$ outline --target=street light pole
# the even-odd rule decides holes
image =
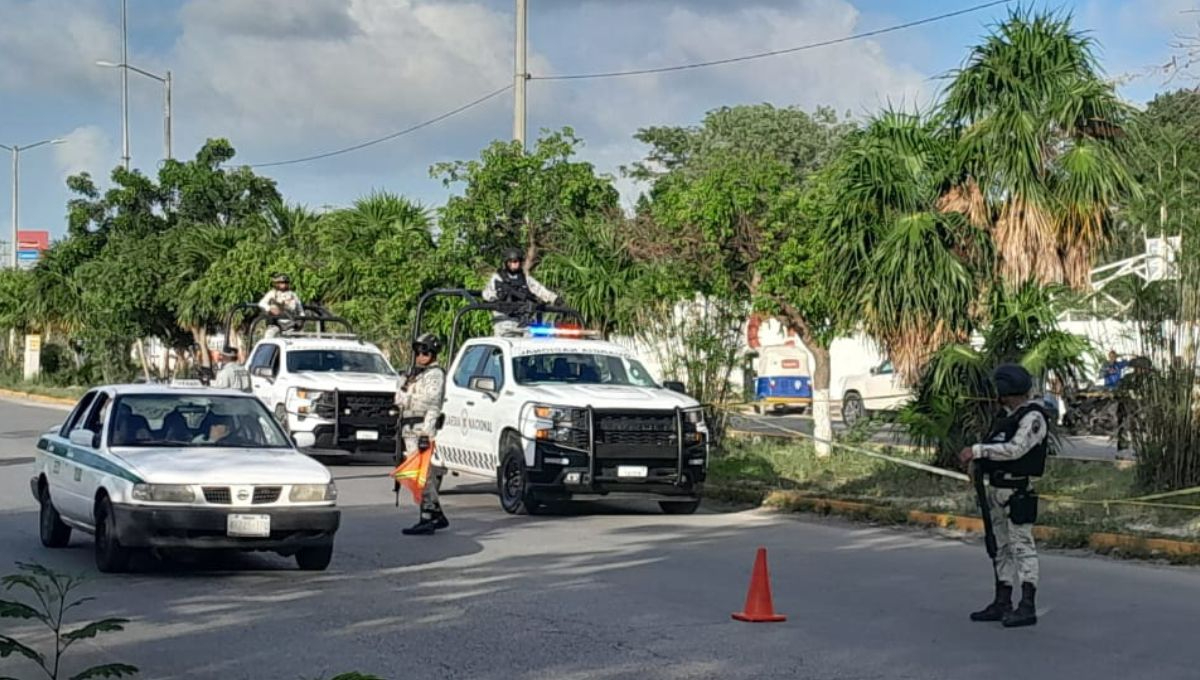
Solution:
[[[45,145],[63,143],[63,139],[51,139],[24,146],[16,145],[6,145],[0,144],[0,148],[10,151],[12,162],[12,188],[11,211],[11,246],[9,262],[11,268],[15,270],[18,264],[17,259],[17,245],[19,226],[19,164],[21,152]]]
[[[516,0],[515,72],[514,79],[514,125],[513,136],[514,140],[520,143],[523,151],[525,147],[526,127],[526,87],[528,78],[527,67],[527,18],[528,0]]]
[[[122,69],[122,116],[123,150],[122,160],[125,170],[130,170],[130,151],[128,109],[128,73],[126,69]],[[122,0],[122,64],[128,64],[127,37],[127,0]]]
[[[131,71],[160,82],[164,87],[164,151],[166,159],[172,159],[172,88],[173,80],[171,71],[167,70],[164,77],[126,63],[115,63],[102,60],[95,62],[96,65],[109,68],[119,68],[124,73]]]

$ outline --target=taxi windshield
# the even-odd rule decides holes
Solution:
[[[541,353],[533,355],[518,356],[513,359],[513,369],[516,382],[523,385],[552,383],[569,384],[618,385],[648,387],[658,387],[656,383],[645,368],[636,360],[615,355],[588,353]]]
[[[110,446],[134,447],[291,448],[291,443],[275,420],[256,397],[180,394],[131,394],[118,397],[110,426]]]

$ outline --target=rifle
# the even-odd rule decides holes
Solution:
[[[996,568],[995,562],[998,550],[984,483],[984,472],[982,461],[975,460],[972,464],[972,479],[981,513],[985,536],[985,546],[989,557],[992,561],[994,572]]]

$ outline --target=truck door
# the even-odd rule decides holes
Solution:
[[[436,438],[436,458],[442,466],[450,470],[474,473],[476,466],[469,465],[475,447],[469,427],[471,412],[478,404],[481,395],[469,389],[470,377],[477,374],[481,362],[487,354],[487,347],[480,345],[470,345],[462,351],[446,383],[443,405],[444,423]]]

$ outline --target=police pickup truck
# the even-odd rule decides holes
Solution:
[[[252,391],[273,413],[289,434],[308,433],[313,435],[316,444],[306,452],[328,456],[362,454],[395,453],[399,409],[394,404],[398,376],[379,348],[359,338],[346,321],[316,306],[311,314],[287,317],[282,330],[259,340],[248,354],[247,367],[251,377]],[[260,316],[249,324],[249,337],[255,337],[254,330],[264,319]],[[340,325],[346,330],[331,330]]]
[[[656,498],[667,514],[691,514],[699,506],[708,463],[708,430],[702,405],[682,392],[682,384],[669,389],[656,381],[634,355],[621,345],[599,339],[595,333],[572,327],[533,323],[519,335],[468,339],[455,354],[447,376],[441,427],[436,435],[435,462],[449,471],[496,481],[502,508],[512,514],[536,513],[549,504],[574,498],[616,495]],[[491,308],[495,305],[474,302],[458,312]]]

